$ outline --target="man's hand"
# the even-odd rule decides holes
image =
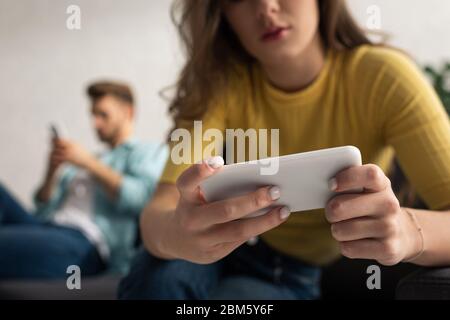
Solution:
[[[72,141],[60,139],[56,139],[54,143],[54,149],[52,153],[52,163],[59,164],[57,163],[67,162],[73,165],[83,168],[87,169],[95,158],[82,146]]]
[[[43,182],[37,193],[37,198],[41,203],[47,203],[51,198],[58,170],[61,166],[66,160],[65,155],[61,146],[61,140],[57,139],[52,139],[52,148],[49,155],[48,160],[47,171]]]
[[[106,191],[111,196],[112,200],[116,197],[121,185],[122,180],[122,176],[109,167],[98,160],[82,146],[72,141],[58,139],[54,141],[54,149],[52,153],[52,163],[59,164],[63,162],[66,162],[86,170],[103,185]]]
[[[56,150],[55,146],[55,142],[54,140],[52,149],[49,155],[48,164],[47,175],[47,179],[50,179],[55,176],[56,173],[63,163],[64,161],[62,157]]]

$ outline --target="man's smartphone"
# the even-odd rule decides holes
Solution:
[[[53,139],[60,139],[64,138],[64,132],[65,132],[62,127],[62,126],[56,123],[51,123],[50,125],[50,129],[52,136]]]
[[[345,146],[336,148],[320,150],[261,160],[235,164],[225,166],[219,173],[207,179],[201,184],[201,188],[208,202],[219,201],[251,193],[259,188],[269,186],[278,186],[281,190],[281,197],[274,206],[288,206],[292,212],[296,212],[324,208],[329,200],[337,194],[329,190],[329,180],[341,171],[354,166],[361,166],[362,162],[360,150],[353,146]],[[278,169],[270,175],[261,174],[268,165],[272,165]],[[247,217],[259,216],[268,212],[270,208],[253,213]],[[355,190],[356,193],[363,190]]]

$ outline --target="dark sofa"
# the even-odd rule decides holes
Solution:
[[[439,297],[439,293],[447,290],[445,297],[449,298],[450,286],[450,272],[439,273],[435,271],[427,273],[416,273],[406,276],[418,268],[411,265],[403,264],[393,267],[381,267],[381,290],[369,290],[366,286],[366,281],[369,276],[366,272],[368,266],[374,264],[374,261],[358,260],[351,260],[343,258],[334,264],[324,269],[322,284],[322,292],[324,300],[337,299],[395,299],[397,284],[401,281],[397,293],[398,298],[412,298],[423,292],[428,293],[430,297]],[[105,275],[82,279],[81,290],[68,290],[65,281],[8,281],[0,283],[0,299],[18,299],[45,300],[49,299],[78,300],[82,299],[89,300],[95,299],[106,300],[116,299],[116,289],[121,278],[115,276]],[[447,288],[443,289],[446,284]]]

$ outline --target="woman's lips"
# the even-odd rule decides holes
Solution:
[[[265,32],[261,38],[261,39],[263,42],[267,42],[279,40],[285,37],[290,30],[292,28],[288,27],[278,27],[269,30]]]

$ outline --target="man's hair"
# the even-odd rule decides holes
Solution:
[[[131,106],[134,106],[134,99],[133,94],[131,89],[128,85],[123,83],[113,82],[103,81],[105,82],[97,82],[90,85],[87,89],[87,94],[94,103],[100,99],[106,96],[111,96],[117,99],[122,102],[127,103]]]

